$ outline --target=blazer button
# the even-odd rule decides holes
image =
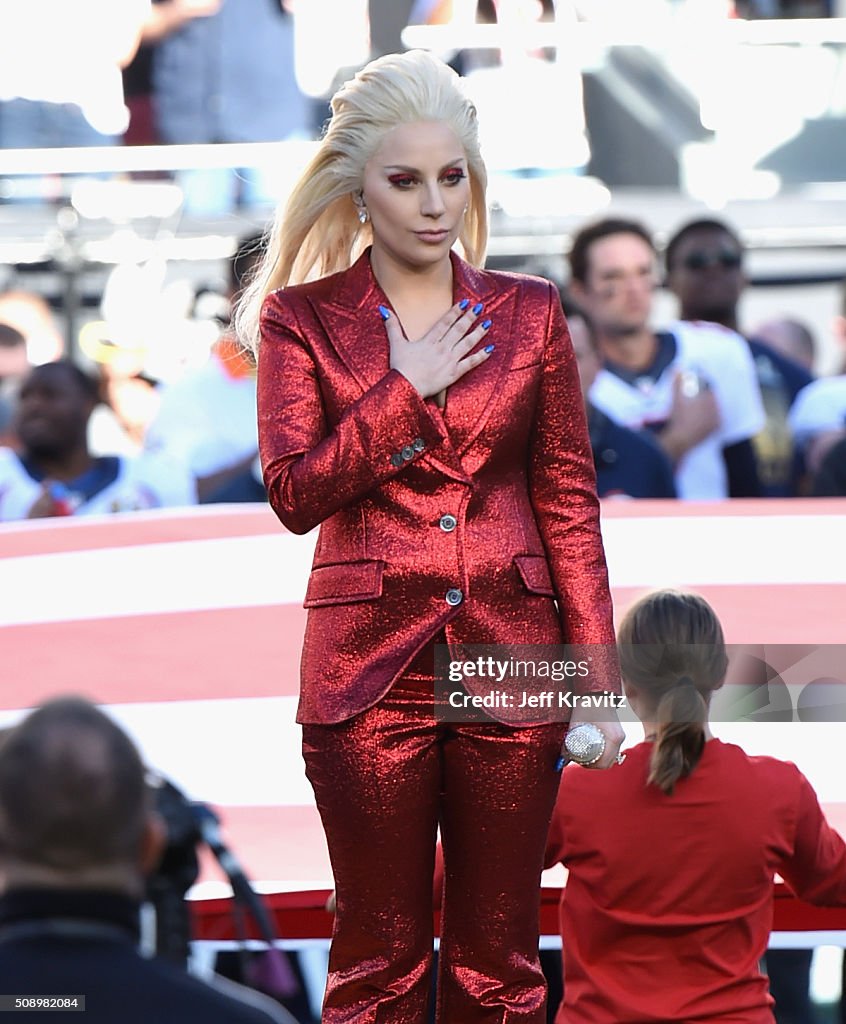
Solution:
[[[448,533],[454,531],[457,525],[457,520],[452,514],[444,514],[439,521],[439,526],[443,531]]]
[[[461,590],[456,588],[451,588],[446,592],[445,599],[448,605],[455,607],[462,603],[463,599],[463,594]]]
[[[419,437],[413,440],[412,446],[415,452],[420,452],[424,450],[425,446],[423,439]]]
[[[406,461],[410,461],[413,457],[415,453],[413,448],[411,445],[407,445],[402,448],[401,453],[401,458]]]
[[[401,453],[393,453],[390,460],[394,467],[400,467],[404,461],[403,457]]]

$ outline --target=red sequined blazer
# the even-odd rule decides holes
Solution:
[[[336,723],[357,714],[380,699],[422,646],[444,628],[449,643],[614,644],[612,609],[601,537],[592,457],[574,354],[556,290],[545,279],[476,269],[453,255],[454,301],[481,302],[493,324],[481,344],[495,344],[494,354],[451,386],[443,413],[389,365],[389,344],[377,307],[389,302],[375,280],[367,252],[348,270],[313,282],[278,290],[265,299],[258,367],[259,445],[270,504],[283,524],[297,534],[321,525],[305,600],[308,617],[301,663],[300,723]]]

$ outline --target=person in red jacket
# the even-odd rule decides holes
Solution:
[[[774,874],[778,873],[799,897],[818,904],[846,904],[846,844],[826,821],[810,783],[794,764],[764,756],[748,756],[740,747],[713,738],[707,721],[710,698],[726,677],[727,657],[720,621],[706,601],[696,594],[661,589],[640,599],[625,613],[618,631],[621,670],[628,703],[644,725],[645,741],[627,752],[625,763],[612,773],[587,773],[574,764],[564,770],[548,839],[546,867],[563,862],[568,872],[560,909],[565,994],[555,1024],[618,1024],[716,1022],[736,1024],[774,1024],[773,1002],[759,964],[767,946],[772,919]]]
[[[619,688],[610,594],[600,532],[595,477],[576,365],[557,291],[549,280],[481,270],[487,238],[486,179],[474,109],[454,71],[426,51],[379,57],[338,90],[325,136],[271,233],[266,258],[238,314],[241,334],[256,350],[260,453],[269,502],[284,526],[299,534],[321,527],[305,599],[308,615],[302,654],[299,711],[306,767],[326,832],[336,887],[336,916],[322,1021],[405,1024],[426,1020],[433,948],[431,888],[437,827],[441,823],[446,877],[439,965],[438,1016],[444,1024],[507,1020],[511,1024],[544,1024],[545,984],[538,957],[538,901],[544,843],[558,782],[556,763],[567,724],[549,716],[524,720],[515,688],[501,687],[507,713],[487,722],[446,721],[433,695],[435,645],[461,651],[478,644],[605,645],[614,655],[585,682],[591,691]],[[579,708],[572,717],[597,718],[605,742],[595,767],[612,765],[623,734],[613,712]],[[484,699],[492,681],[468,676],[457,696]]]

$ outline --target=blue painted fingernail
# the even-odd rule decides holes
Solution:
[[[489,354],[494,351],[495,347],[496,346],[492,344],[487,346],[486,346],[484,350],[485,353]]]
[[[491,319],[487,319],[481,324],[482,328],[487,330],[491,325],[492,324],[492,320]]]
[[[462,311],[466,310],[469,305],[469,299],[465,298],[459,303],[459,307]]]
[[[477,315],[482,311],[484,307],[483,303],[478,303],[473,307],[472,312]]]
[[[389,319],[391,315],[390,311],[384,305],[379,305],[378,308],[379,313],[382,320],[385,321]]]

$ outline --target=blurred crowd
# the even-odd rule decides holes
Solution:
[[[740,497],[834,496],[846,493],[846,285],[827,339],[791,311],[790,294],[777,297],[767,322],[741,323],[742,298],[748,285],[743,232],[725,219],[707,218],[679,223],[664,243],[634,208],[629,214],[575,225],[558,284],[568,316],[582,382],[601,499],[668,498],[707,500]],[[203,294],[185,281],[180,315],[152,316],[153,306],[166,303],[163,260],[117,267],[104,288],[99,320],[84,324],[77,338],[67,339],[45,295],[13,283],[0,293],[0,520],[227,502],[265,501],[257,451],[254,368],[229,330],[230,313],[263,241],[260,225],[236,238],[220,288]],[[297,73],[298,33],[311,31],[307,17],[297,22],[294,0],[28,0],[13,30],[0,35],[0,149],[59,146],[259,142],[316,138],[326,114],[325,98],[302,91]],[[183,194],[183,212],[210,213],[273,208],[273,169],[211,167],[170,171]],[[404,5],[393,31],[405,24],[548,21],[559,9],[549,0],[422,0]],[[457,51],[454,66],[475,80],[479,103],[503,107],[499,69],[547,94],[553,64],[520,48]],[[830,4],[749,1],[714,5],[723,17],[821,16],[836,13]],[[374,45],[398,9],[374,0],[345,4],[344,19],[359,9]],[[564,120],[581,126],[555,160],[577,171],[584,162],[584,122],[569,114]],[[603,20],[616,5],[585,1],[562,5],[574,18]],[[821,353],[843,348],[843,372],[820,375]],[[676,303],[673,319],[659,323],[655,300],[661,288]],[[654,0],[649,11],[694,10],[698,0]],[[26,177],[44,200],[57,186],[52,177]],[[6,201],[26,198],[7,178]],[[326,94],[350,68],[339,66]]]
[[[61,337],[57,330],[51,357],[40,361],[31,358],[27,325],[15,315],[15,306],[4,315],[4,295],[0,295],[0,367],[3,379],[0,412],[0,520],[91,514],[190,505],[200,502],[265,500],[257,463],[257,446],[254,367],[228,332],[228,312],[219,313],[219,334],[202,360],[163,382],[150,374],[144,346],[126,347],[104,336],[90,337],[79,360],[63,354]],[[260,250],[261,235],[245,237],[231,259],[228,304],[235,300],[243,277]],[[9,292],[20,303],[28,296]]]
[[[294,26],[285,0],[72,0],[30,0],[0,34],[0,149],[147,144],[245,143],[279,141],[315,135],[307,98],[299,89],[294,72]],[[257,170],[210,169],[184,170],[177,175],[190,211],[215,212],[262,198],[262,176]],[[50,177],[6,182],[6,198],[52,198],[60,183]],[[272,98],[271,102],[256,102],[256,97]]]
[[[567,280],[558,281],[579,368],[601,499],[676,498],[687,500],[846,495],[846,283],[828,341],[843,349],[843,372],[818,374],[819,343],[809,326],[790,314],[787,295],[781,312],[756,325],[737,321],[746,282],[743,238],[728,222],[713,217],[683,222],[659,251],[646,224],[636,218],[610,217],[586,222],[570,239]],[[255,367],[232,334],[228,318],[264,242],[261,231],[244,234],[228,262],[228,284],[214,311],[215,337],[201,358],[157,378],[144,343],[128,346],[110,339],[107,322],[88,325],[79,359],[68,358],[53,312],[41,296],[14,289],[0,295],[0,521],[210,503],[266,501],[257,453]],[[656,323],[654,302],[661,286],[677,300],[675,319]]]

